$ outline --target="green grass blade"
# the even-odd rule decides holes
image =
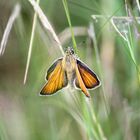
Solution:
[[[74,32],[73,31],[70,17],[67,3],[67,0],[62,0],[65,11],[68,22],[69,26],[70,26],[71,32],[72,37],[73,47],[76,53],[78,53],[76,41],[74,36]]]

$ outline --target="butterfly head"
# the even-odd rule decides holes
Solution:
[[[68,47],[66,51],[66,55],[74,55],[74,50],[70,47]]]

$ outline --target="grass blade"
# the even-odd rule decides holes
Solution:
[[[37,16],[36,12],[35,12],[33,20],[32,30],[31,35],[29,46],[28,54],[26,66],[24,78],[24,85],[26,83],[28,71],[31,57],[31,55],[33,44],[34,37],[36,24],[37,20]],[[38,4],[40,0],[37,0],[37,2]]]
[[[62,0],[65,11],[68,22],[71,30],[72,39],[73,45],[73,47],[76,53],[78,52],[77,49],[76,41],[74,36],[74,32],[73,31],[70,17],[68,8],[67,1],[66,0]]]

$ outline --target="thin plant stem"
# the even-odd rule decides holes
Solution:
[[[92,31],[89,31],[89,34],[91,38],[93,41],[95,49],[95,53],[97,62],[98,69],[101,76],[102,86],[101,86],[103,94],[103,98],[106,110],[106,115],[108,115],[110,111],[108,101],[107,103],[107,98],[105,92],[104,84],[103,81],[103,77],[101,69],[101,64],[100,60],[99,53],[97,45],[96,37],[94,29],[94,24],[90,24],[90,30]]]
[[[94,122],[95,123],[99,133],[100,137],[102,140],[106,138],[105,137],[102,129],[100,123],[99,123],[95,114],[94,107],[92,107],[92,102],[87,102],[87,105],[89,109],[91,112],[92,118]]]
[[[35,29],[37,21],[37,14],[35,11],[33,20],[32,29],[31,36],[29,46],[28,54],[26,66],[24,78],[24,85],[26,82],[28,73],[29,65],[30,63],[32,50],[34,37],[35,33]],[[37,0],[38,5],[40,1],[41,0]]]
[[[49,31],[52,35],[53,38],[57,44],[63,56],[65,55],[65,54],[62,47],[61,42],[60,43],[59,39],[56,34],[48,19],[45,15],[42,10],[37,3],[33,0],[27,0],[30,2],[34,9],[36,13],[37,13],[40,20],[44,28]]]
[[[140,5],[139,0],[136,0],[136,2],[140,13]]]
[[[133,18],[129,16],[118,16],[104,15],[92,15],[93,20],[94,19],[98,18],[99,20],[100,18],[103,19],[101,18],[105,19],[108,18],[106,19],[110,18],[108,19],[119,20],[125,20],[129,22],[133,21]],[[140,21],[140,17],[136,17],[135,16],[136,20]]]
[[[125,37],[119,30],[115,24],[113,20],[114,19],[111,19],[111,23],[112,25],[116,31],[124,40],[125,41],[127,42],[127,39]]]
[[[62,0],[65,11],[68,22],[68,23],[70,27],[72,37],[73,47],[76,53],[78,52],[76,42],[74,35],[74,33],[72,27],[71,21],[68,8],[67,1],[68,0]]]
[[[5,50],[9,35],[13,26],[13,24],[18,16],[20,12],[21,7],[20,6],[18,2],[15,6],[13,11],[7,23],[7,25],[4,32],[1,43],[0,44],[0,56],[3,55]]]

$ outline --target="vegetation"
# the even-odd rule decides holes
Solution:
[[[139,57],[140,49],[140,16],[140,4],[138,0],[131,1],[125,0],[110,0],[106,1],[102,0],[39,0],[36,1],[32,0],[0,0],[0,38],[1,42],[0,51],[0,140],[7,140],[70,140],[74,139],[89,140],[140,140],[140,61]],[[65,51],[68,46],[72,46],[80,59],[96,72],[101,81],[102,85],[98,88],[90,91],[91,99],[87,98],[80,90],[65,88],[54,95],[45,97],[38,94],[45,82],[46,72],[55,59],[63,56]],[[6,25],[8,26],[6,31]]]

